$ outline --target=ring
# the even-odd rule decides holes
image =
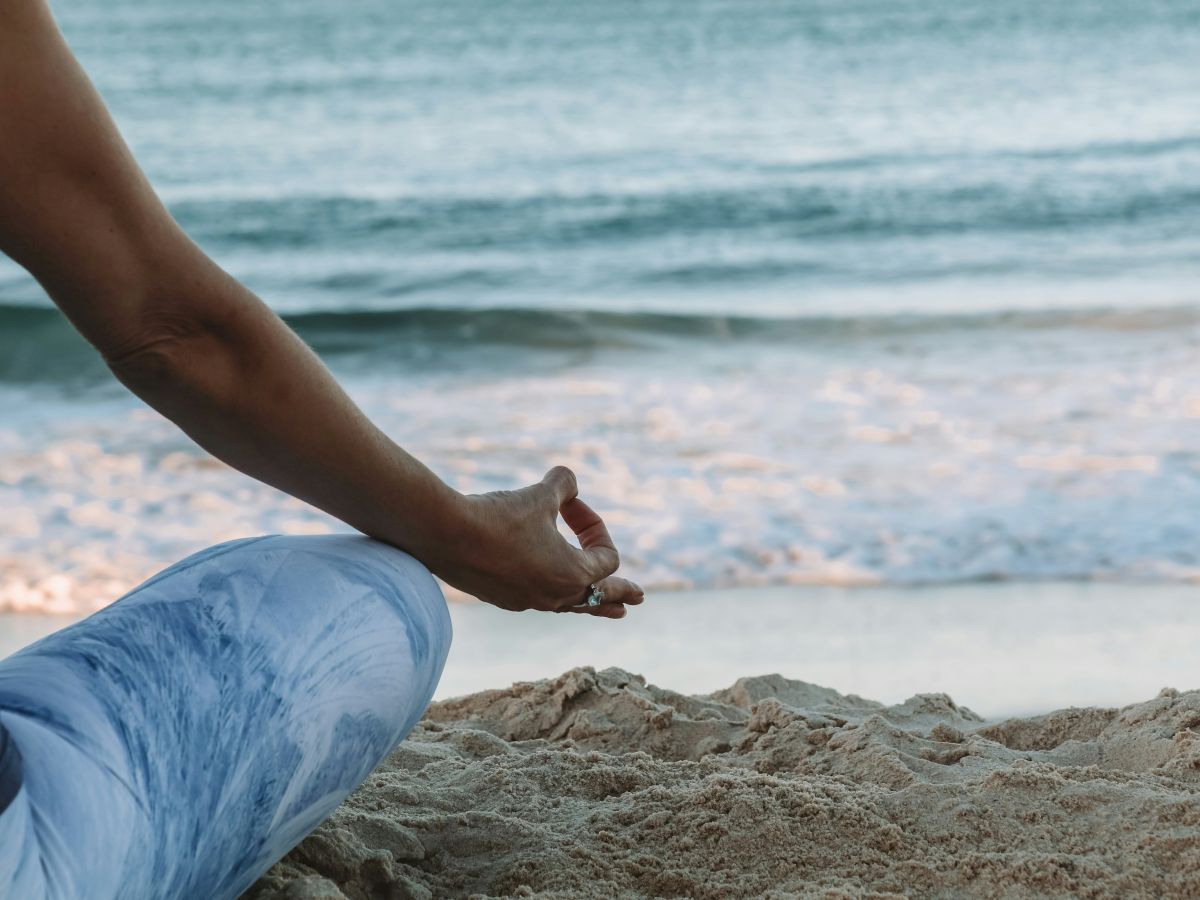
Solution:
[[[588,586],[589,590],[589,594],[583,602],[576,604],[577,607],[595,607],[600,605],[603,601],[606,593],[593,583]]]

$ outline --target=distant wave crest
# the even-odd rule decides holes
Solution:
[[[841,316],[761,316],[720,314],[519,308],[416,307],[395,309],[317,310],[283,315],[286,321],[321,354],[331,358],[384,352],[401,364],[422,347],[442,350],[515,347],[543,351],[629,349],[737,342],[803,346],[832,342],[979,332],[990,329],[1010,332],[1060,330],[1079,332],[1117,332],[1172,331],[1200,328],[1200,306],[1175,306],[1150,309],[1081,309],[989,312],[973,314],[916,314]],[[78,337],[58,312],[45,306],[0,306],[0,382],[56,381],[91,377],[101,369],[94,350]]]

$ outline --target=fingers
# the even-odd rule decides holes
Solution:
[[[617,619],[624,618],[627,612],[626,607],[622,604],[611,604],[606,602],[597,607],[589,608],[585,607],[577,608],[569,608],[561,611],[572,612],[602,618]]]
[[[644,593],[641,587],[631,580],[616,576],[610,576],[596,583],[596,587],[603,591],[605,596],[603,603],[616,603],[634,605],[641,604],[644,600]]]
[[[579,541],[587,573],[597,584],[613,575],[619,566],[619,554],[603,520],[590,506],[578,497],[578,482],[572,470],[562,465],[551,468],[542,479],[555,503],[558,512]],[[607,597],[604,605],[612,608],[627,602],[642,602],[623,598],[641,597],[641,589],[626,579],[614,579],[611,584],[617,596]],[[598,614],[593,606],[591,614]]]
[[[595,511],[579,498],[569,499],[559,510],[564,520],[578,538],[583,552],[588,559],[588,568],[594,578],[603,578],[615,572],[619,566],[619,554],[603,521]]]
[[[644,601],[645,597],[642,587],[623,577],[611,576],[595,583],[597,588],[604,592],[605,597],[601,604],[595,607],[579,606],[566,607],[563,611],[574,612],[615,619],[624,617],[627,605],[638,605]]]

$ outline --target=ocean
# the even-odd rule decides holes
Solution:
[[[1200,7],[1189,0],[986,0],[506,0],[235,0],[56,0],[54,12],[148,174],[182,225],[218,261],[287,318],[385,431],[463,492],[518,487],[560,462],[578,471],[582,496],[604,514],[623,554],[623,570],[651,591],[778,584],[902,585],[1048,579],[1189,582],[1200,578],[1200,60]],[[0,612],[81,613],[102,606],[166,563],[216,541],[263,532],[322,532],[344,526],[217,463],[123,390],[19,267],[0,258]]]

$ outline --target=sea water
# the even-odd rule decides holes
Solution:
[[[1047,3],[1042,0],[438,0],[209,0],[57,0],[52,8],[158,190],[187,231],[219,262],[288,318],[386,432],[464,492],[528,484],[557,462],[577,470],[583,496],[606,516],[629,574],[653,589],[798,583],[895,585],[1004,579],[1195,580],[1200,570],[1200,19],[1191,0]],[[267,531],[316,532],[345,527],[218,464],[122,390],[15,264],[0,263],[0,610],[82,612],[108,602],[143,576],[210,542]]]

